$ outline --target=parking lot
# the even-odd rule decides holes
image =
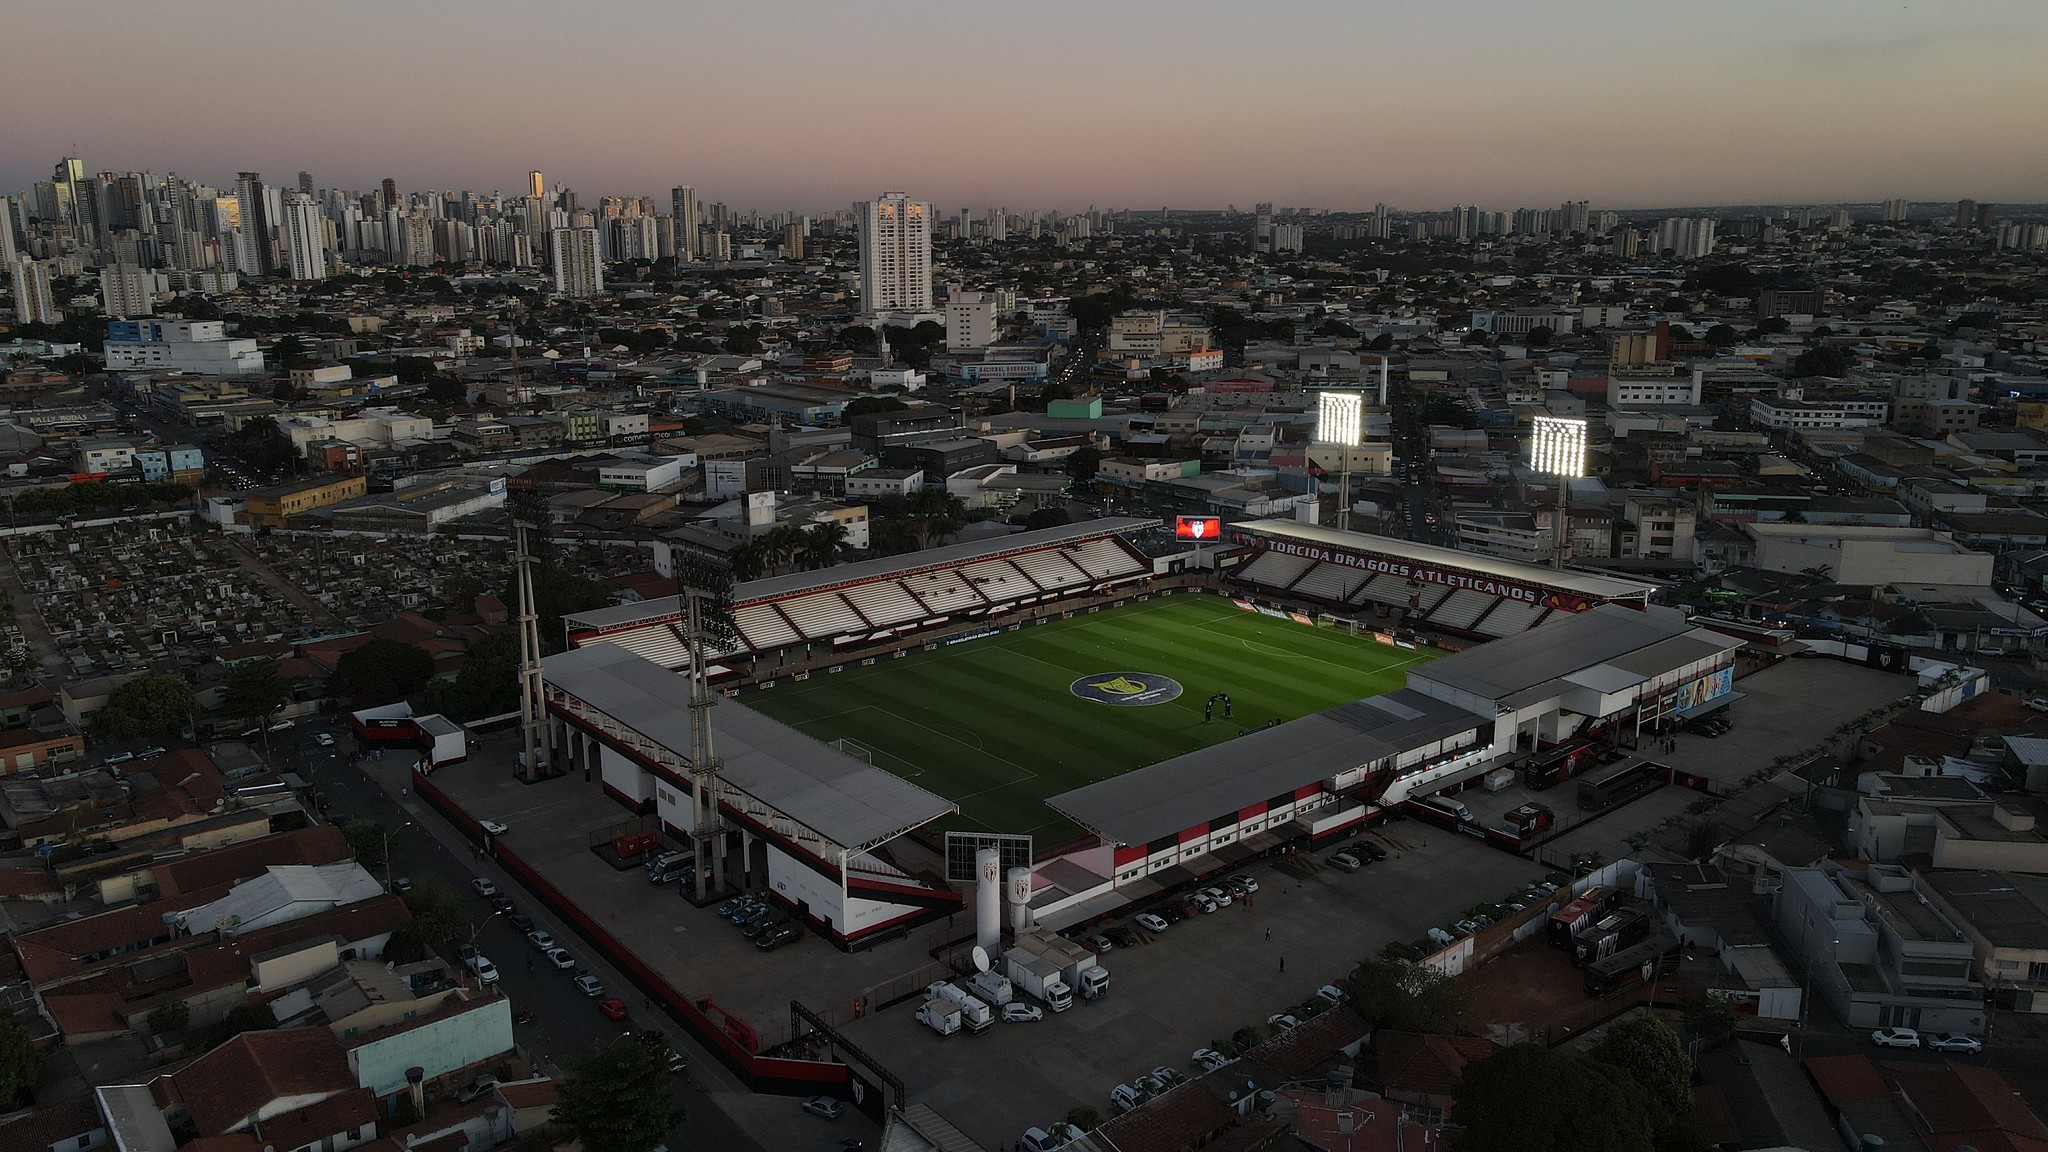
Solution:
[[[1401,820],[1374,837],[1391,856],[1354,874],[1318,867],[1297,878],[1267,861],[1247,869],[1261,884],[1253,900],[1184,920],[1140,946],[1116,949],[1102,959],[1114,978],[1108,995],[1035,1023],[996,1024],[985,1034],[940,1037],[914,1020],[916,1000],[879,1009],[843,1026],[849,1039],[883,1058],[916,1099],[932,1106],[987,1147],[1008,1147],[1026,1127],[1045,1124],[1083,1103],[1107,1115],[1111,1088],[1161,1064],[1184,1069],[1192,1052],[1301,1001],[1389,942],[1420,940],[1430,927],[1450,924],[1474,904],[1501,900],[1545,873],[1533,864],[1416,822]],[[969,930],[966,916],[868,951],[845,954],[811,938],[762,954],[710,908],[692,908],[671,886],[651,889],[641,870],[614,871],[586,848],[588,833],[616,825],[625,815],[593,785],[572,777],[529,788],[481,758],[437,774],[436,781],[473,814],[509,824],[504,840],[678,987],[742,1015],[770,1039],[781,1036],[792,996],[843,1019],[853,999],[939,977],[926,949]]]

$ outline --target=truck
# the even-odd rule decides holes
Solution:
[[[994,1024],[994,1013],[988,1004],[965,991],[956,985],[946,981],[936,981],[927,986],[927,997],[949,1003],[959,1010],[961,1020],[970,1032],[979,1033]]]
[[[916,1014],[916,1019],[930,1028],[941,1036],[950,1035],[959,1031],[961,1027],[961,1013],[958,1007],[944,1000],[929,999],[921,1005]]]
[[[1017,946],[1039,957],[1059,970],[1061,980],[1071,990],[1078,990],[1083,998],[1092,999],[1107,992],[1110,983],[1110,973],[1100,965],[1097,955],[1080,944],[1050,932],[1037,930],[1018,935]]]
[[[1045,1003],[1051,1011],[1063,1012],[1072,1005],[1072,990],[1064,983],[1056,966],[1019,946],[1004,951],[1005,975],[1019,989]]]
[[[1015,997],[1014,988],[1007,978],[994,971],[983,971],[972,974],[967,981],[967,990],[996,1010],[1013,1001]]]

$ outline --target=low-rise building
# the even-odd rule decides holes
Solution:
[[[1852,1028],[1903,1027],[1982,1034],[1984,1027],[1984,989],[1976,980],[1974,950],[1961,931],[1918,892],[1913,873],[1894,865],[1869,864],[1862,873],[1806,868],[1786,869],[1774,906],[1775,927],[1790,949],[1795,967],[1809,975],[1814,992],[1829,1003],[1837,1018]]]
[[[367,492],[367,478],[359,473],[253,490],[247,493],[246,500],[237,520],[252,529],[287,527],[293,517],[364,496]]]
[[[1978,978],[1989,990],[1998,1007],[2027,1013],[2048,1013],[2048,877],[1982,869],[1930,872],[1920,877],[1920,888],[1932,904],[1961,929],[1974,948]]]

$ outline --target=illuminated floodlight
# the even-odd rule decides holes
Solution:
[[[1587,422],[1583,419],[1537,416],[1533,421],[1532,454],[1531,463],[1536,473],[1569,478],[1583,477],[1585,473]]]
[[[1334,444],[1355,447],[1363,443],[1364,427],[1364,398],[1362,393],[1322,391],[1318,393],[1318,404],[1315,440],[1319,443]]]

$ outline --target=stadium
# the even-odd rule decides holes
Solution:
[[[1116,517],[743,583],[732,591],[733,643],[706,663],[718,691],[710,711],[718,767],[709,785],[719,824],[712,864],[722,882],[773,889],[824,936],[850,949],[960,911],[972,847],[992,844],[1033,869],[1030,903],[1040,924],[1072,924],[1296,841],[1326,843],[1409,797],[1459,786],[1519,749],[1656,718],[1678,686],[1694,706],[1723,690],[1735,643],[1702,641],[1680,614],[1648,606],[1649,587],[1285,521],[1238,524],[1220,541],[1149,556],[1135,541],[1156,536],[1156,520]],[[671,596],[567,617],[568,650],[543,662],[553,764],[599,784],[618,804],[685,842],[695,822],[683,614]],[[1530,675],[1499,684],[1478,673],[1502,660]]]

